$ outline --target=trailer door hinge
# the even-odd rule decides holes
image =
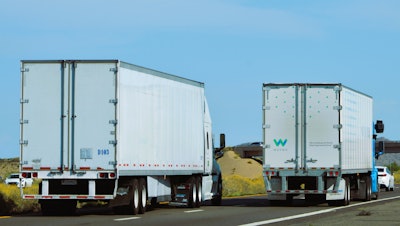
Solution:
[[[333,108],[334,110],[338,110],[338,111],[342,110],[342,106],[338,105],[340,106],[334,106]]]
[[[110,71],[115,73],[118,72],[118,68],[116,67],[114,68],[110,68]]]
[[[118,99],[111,99],[110,98],[109,103],[116,104],[118,103]]]
[[[341,145],[339,144],[335,144],[337,145],[333,145],[333,148],[337,149],[341,149]]]
[[[20,99],[20,103],[22,104],[27,103],[29,103],[29,99]]]
[[[114,125],[118,124],[118,121],[116,120],[109,120],[109,124],[113,124]]]
[[[264,110],[271,110],[271,107],[269,106],[265,106],[265,105],[261,108]]]
[[[336,124],[338,125],[334,125],[333,128],[336,129],[342,129],[342,125],[340,124]]]
[[[21,68],[21,72],[29,72],[29,68]]]
[[[111,140],[110,139],[109,144],[116,145],[117,143],[117,141],[115,140]]]
[[[265,124],[261,127],[264,129],[268,129],[271,128],[271,125],[269,124]]]
[[[20,140],[20,145],[28,145],[28,140]]]
[[[28,124],[30,122],[27,120],[20,120],[20,124]]]

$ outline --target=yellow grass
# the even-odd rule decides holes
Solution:
[[[263,177],[261,176],[253,179],[245,177],[238,175],[230,175],[228,176],[224,176],[223,179],[223,196],[225,197],[229,197],[246,195],[261,194],[265,194],[265,189]]]
[[[394,171],[395,184],[400,184],[400,170],[399,170],[395,172]]]
[[[0,214],[3,215],[15,214],[29,212],[34,212],[39,210],[39,205],[37,200],[23,200],[20,193],[20,188],[14,185],[0,184]],[[37,193],[38,189],[38,184],[34,183],[31,187],[24,188],[24,192],[32,194]]]

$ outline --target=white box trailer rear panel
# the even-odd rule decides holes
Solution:
[[[21,118],[21,153],[22,169],[30,169],[42,171],[61,171],[68,170],[81,171],[100,170],[115,170],[115,127],[113,123],[116,119],[115,106],[112,100],[116,100],[116,74],[109,69],[117,67],[117,61],[91,61],[70,63],[62,61],[22,61]],[[49,173],[42,173],[41,178],[47,178]],[[58,176],[54,173],[51,177]]]
[[[263,121],[264,157],[264,168],[290,168],[302,173],[313,168],[339,168],[344,172],[364,172],[370,170],[372,166],[372,98],[368,96],[339,84],[263,84]]]
[[[115,60],[78,60],[74,61],[22,61],[21,120],[21,170],[38,170],[40,178],[98,178],[96,171],[103,170],[117,171],[118,175],[189,175],[195,173],[211,172],[212,165],[211,122],[204,94],[204,87],[202,83],[178,77]],[[49,174],[48,171],[55,172],[71,171],[80,173],[65,174],[57,173]]]

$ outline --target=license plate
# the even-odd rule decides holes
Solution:
[[[61,183],[63,185],[77,185],[77,180],[68,179],[66,180],[62,180]]]

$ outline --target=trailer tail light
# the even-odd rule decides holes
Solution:
[[[36,178],[38,177],[38,173],[36,172],[22,172],[21,175],[22,178]]]
[[[275,176],[276,172],[275,174],[275,171],[266,171],[265,174],[266,172],[266,176]]]
[[[339,176],[339,172],[337,171],[329,171],[328,174],[328,176],[332,176],[330,177],[335,176],[337,176],[335,177]]]
[[[99,172],[98,174],[98,178],[103,179],[115,179],[116,177],[116,173],[112,172],[111,173],[103,172]]]

